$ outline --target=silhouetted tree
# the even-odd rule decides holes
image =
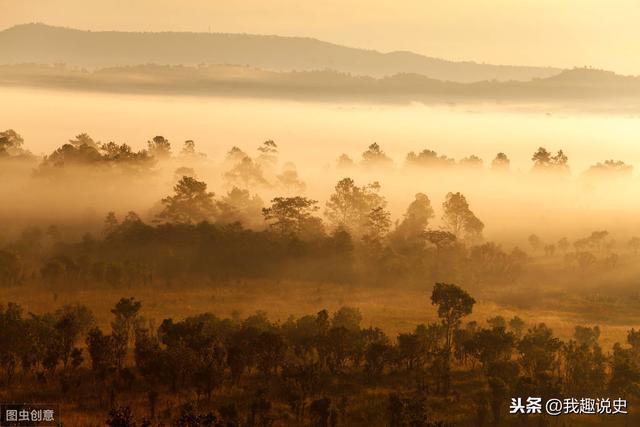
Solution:
[[[256,160],[257,164],[265,170],[267,171],[271,171],[275,168],[277,161],[278,157],[278,153],[277,144],[272,140],[267,140],[257,149],[259,154]]]
[[[165,208],[156,216],[162,220],[178,223],[198,223],[202,221],[210,220],[216,215],[216,207],[213,199],[214,194],[207,191],[207,184],[185,175],[174,188],[175,194],[162,199],[162,203]]]
[[[429,167],[449,167],[455,165],[455,160],[444,155],[439,156],[437,152],[432,150],[426,149],[418,153],[412,152],[408,153],[406,159],[406,166]]]
[[[386,208],[386,202],[384,198],[379,195],[380,186],[377,182],[361,187],[356,186],[354,181],[350,178],[344,178],[337,183],[335,191],[330,197],[326,204],[325,215],[334,228],[343,228],[358,236],[362,235],[366,232],[366,228],[369,221],[369,215],[374,208]]]
[[[218,222],[227,223],[239,222],[245,226],[251,228],[260,228],[264,223],[262,212],[264,204],[258,195],[252,195],[248,190],[244,190],[234,187],[229,192],[218,201],[216,203],[218,211],[217,216]]]
[[[351,168],[355,166],[355,162],[348,155],[343,153],[339,157],[336,162],[338,170],[339,169],[346,169]]]
[[[443,214],[442,219],[450,232],[458,238],[462,238],[476,240],[480,238],[484,225],[475,215],[470,209],[466,198],[460,193],[448,193],[443,204]]]
[[[444,360],[445,360],[444,385],[444,392],[448,393],[450,382],[450,362],[453,338],[455,332],[459,326],[462,317],[469,315],[472,311],[475,300],[465,291],[454,284],[436,283],[433,289],[431,297],[432,304],[437,305],[438,309],[438,315],[444,327],[445,333]]]
[[[425,231],[430,221],[434,216],[434,212],[429,199],[427,196],[421,193],[417,193],[413,202],[409,205],[402,221],[396,228],[395,232],[397,236],[404,238],[409,238],[421,236]]]
[[[633,172],[633,166],[625,164],[623,161],[607,160],[603,162],[599,162],[594,165],[590,166],[588,170],[583,174],[588,178],[627,178],[631,176]]]
[[[261,186],[265,186],[269,184],[260,165],[253,161],[253,159],[235,146],[227,156],[227,162],[231,164],[229,168],[224,174],[225,180],[232,186],[237,186],[241,188],[252,188]]]
[[[0,132],[0,158],[7,157],[20,157],[27,158],[32,157],[32,154],[28,151],[22,148],[23,147],[24,139],[17,132],[12,129],[7,129],[7,130]]]
[[[372,143],[368,148],[362,155],[362,164],[366,167],[379,167],[388,166],[392,164],[392,160],[388,157],[377,143]]]
[[[510,161],[506,154],[501,152],[496,155],[491,164],[491,169],[495,171],[505,171],[509,170],[510,166]]]
[[[141,308],[141,302],[132,297],[130,298],[121,298],[111,311],[115,319],[111,322],[112,330],[112,337],[114,344],[116,359],[118,368],[122,367],[124,358],[130,343],[133,337],[133,331],[135,323],[139,316],[139,312]]]
[[[532,161],[534,162],[533,171],[556,172],[569,173],[568,161],[568,157],[564,154],[562,150],[559,150],[555,156],[541,146],[532,156]]]
[[[69,143],[78,148],[84,145],[97,149],[100,147],[100,143],[96,143],[87,133],[82,133],[77,135],[74,139],[69,140]]]
[[[483,164],[483,163],[482,159],[475,155],[471,155],[462,159],[459,161],[459,165],[466,168],[477,169],[478,169],[482,168]]]
[[[297,196],[285,198],[281,197],[274,198],[271,202],[271,206],[267,208],[263,208],[263,215],[269,226],[277,232],[283,235],[317,234],[322,232],[322,227],[321,220],[311,214],[319,209],[316,205],[317,201]]]
[[[372,209],[369,214],[364,236],[365,240],[371,242],[381,242],[387,234],[391,225],[390,213],[380,206]]]
[[[294,164],[288,161],[283,167],[282,173],[276,176],[276,180],[278,185],[284,192],[292,194],[299,194],[305,191],[306,187],[305,183],[300,179]]]
[[[148,147],[148,151],[152,157],[160,159],[168,159],[171,155],[171,144],[167,139],[162,136],[155,136],[152,140],[147,143]]]

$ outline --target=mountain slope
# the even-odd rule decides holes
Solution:
[[[165,32],[161,33],[103,32],[84,31],[37,24],[26,24],[16,26],[0,32],[0,63],[7,64],[30,63],[65,63],[72,66],[95,68],[155,63],[171,65],[220,64],[246,65],[267,70],[289,71],[294,70],[304,71],[330,69],[341,72],[378,77],[400,73],[414,73],[445,81],[470,82],[489,80],[527,80],[547,77],[557,74],[560,70],[552,68],[491,65],[469,62],[454,62],[424,56],[409,52],[395,52],[387,53],[341,46],[309,38],[270,36],[240,34]]]

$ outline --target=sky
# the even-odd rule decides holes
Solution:
[[[312,37],[339,44],[382,51],[407,50],[439,58],[503,64],[555,66],[560,67],[589,66],[611,70],[624,74],[640,74],[640,59],[637,43],[640,38],[640,0],[336,0],[311,1],[289,0],[0,0],[0,30],[20,23],[35,22],[92,30],[229,32]]]

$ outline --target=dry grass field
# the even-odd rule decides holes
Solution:
[[[257,280],[238,280],[225,283],[196,281],[177,282],[162,286],[136,287],[129,289],[92,288],[81,290],[65,290],[53,291],[36,285],[11,288],[0,288],[0,301],[18,303],[26,312],[41,313],[53,310],[67,304],[82,303],[93,311],[99,327],[108,330],[112,316],[110,310],[121,297],[134,297],[143,303],[141,315],[157,324],[166,318],[177,320],[208,312],[220,317],[246,317],[260,311],[265,312],[271,321],[282,323],[292,316],[297,317],[318,312],[323,309],[333,312],[343,306],[358,308],[363,316],[362,326],[378,326],[393,338],[399,333],[412,331],[418,324],[437,321],[437,314],[429,299],[432,285],[387,288],[321,283]],[[545,322],[562,341],[571,338],[576,325],[599,326],[602,332],[600,342],[605,350],[609,350],[615,342],[625,342],[627,331],[640,325],[640,300],[628,297],[602,294],[595,291],[578,293],[570,290],[558,291],[558,285],[545,286],[519,285],[505,289],[469,290],[477,301],[472,313],[466,320],[481,323],[492,317],[501,316],[508,320],[515,316],[522,318],[528,326]]]

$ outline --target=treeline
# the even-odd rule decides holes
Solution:
[[[330,70],[278,72],[235,66],[188,66],[144,65],[108,68],[92,71],[67,69],[63,66],[23,65],[2,65],[0,69],[0,84],[11,86],[25,86],[119,93],[241,97],[331,101],[336,102],[385,102],[406,104],[413,102],[502,102],[568,102],[581,103],[606,99],[615,99],[621,102],[629,101],[640,92],[640,79],[600,70],[581,68],[562,71],[558,75],[529,81],[485,81],[470,83],[452,82],[450,73],[444,81],[412,73],[395,73],[379,78],[353,75]]]
[[[216,200],[205,183],[184,175],[174,189],[174,194],[162,199],[160,209],[152,223],[146,223],[132,211],[120,220],[112,211],[106,217],[100,235],[86,234],[80,242],[65,242],[55,225],[44,231],[36,227],[29,228],[0,251],[0,285],[9,286],[39,279],[52,288],[80,286],[101,286],[124,287],[171,283],[175,280],[201,278],[222,281],[245,278],[296,279],[312,281],[377,284],[412,283],[453,278],[470,285],[512,283],[523,271],[528,256],[517,248],[508,252],[493,242],[483,242],[482,233],[484,225],[472,211],[464,194],[448,193],[442,205],[443,230],[428,227],[435,214],[427,195],[418,193],[401,219],[392,225],[385,198],[379,194],[380,186],[376,182],[359,187],[350,177],[340,180],[325,205],[324,218],[318,215],[318,202],[301,196],[275,198],[264,208],[248,192],[235,188],[226,197]],[[245,228],[242,223],[256,221],[255,214],[261,215],[262,226],[258,229]]]
[[[561,342],[545,324],[527,324],[519,318],[505,319],[497,315],[483,323],[463,320],[471,314],[476,300],[457,285],[436,283],[430,297],[439,319],[392,338],[376,327],[363,327],[360,310],[344,306],[332,314],[325,310],[277,324],[261,313],[244,318],[220,318],[210,312],[181,320],[165,319],[158,325],[142,316],[142,302],[124,297],[113,307],[110,333],[97,328],[91,312],[81,305],[66,306],[52,313],[27,315],[14,303],[0,309],[0,362],[3,384],[13,401],[33,401],[39,390],[80,411],[98,410],[102,417],[110,409],[106,425],[123,427],[140,425],[229,426],[311,425],[320,427],[364,425],[385,425],[390,427],[452,425],[500,426],[543,422],[544,415],[508,415],[509,402],[513,396],[538,396],[544,399],[583,396],[638,398],[640,379],[640,332],[630,330],[625,344],[615,344],[611,353],[604,352],[599,343],[600,328],[577,326],[571,339]]]
[[[147,148],[136,151],[126,143],[119,144],[112,141],[105,143],[95,141],[86,133],[80,134],[40,160],[24,148],[24,140],[16,131],[10,129],[0,133],[0,159],[27,159],[40,162],[36,174],[49,175],[66,167],[81,166],[108,166],[146,173],[160,161],[172,158],[187,162],[204,161],[206,154],[197,151],[194,140],[186,140],[180,150],[175,152],[170,142],[162,136],[156,136],[147,142]],[[225,169],[222,177],[228,185],[253,190],[266,186],[274,187],[292,194],[304,191],[305,185],[300,178],[293,163],[287,162],[277,171],[278,147],[274,141],[268,140],[257,148],[257,156],[252,156],[238,147],[233,147],[227,154],[223,162]],[[404,159],[404,167],[416,169],[447,169],[455,167],[463,169],[482,169],[485,163],[483,159],[473,154],[458,160],[428,149],[417,152],[409,152]],[[383,170],[394,165],[394,161],[384,151],[378,143],[372,143],[361,155],[359,161],[344,153],[336,159],[336,168],[346,170],[360,167],[366,169],[374,168]],[[561,149],[555,154],[540,146],[532,155],[532,172],[543,172],[564,175],[570,175],[569,158]],[[627,178],[632,175],[633,167],[620,160],[611,159],[594,164],[582,173],[582,177],[595,179],[610,177]],[[488,164],[490,170],[504,172],[509,171],[511,162],[507,154],[500,152]],[[185,166],[182,170],[193,170]]]
[[[350,178],[341,179],[324,204],[300,195],[306,186],[291,163],[278,170],[278,148],[275,142],[267,141],[258,147],[255,157],[234,146],[225,158],[222,179],[231,190],[218,197],[209,191],[206,182],[198,180],[193,168],[183,167],[176,170],[174,192],[160,200],[152,217],[145,220],[132,211],[119,219],[113,211],[107,215],[101,232],[88,233],[80,240],[66,238],[63,231],[54,225],[47,228],[29,227],[10,241],[0,244],[0,286],[13,286],[39,280],[51,287],[84,286],[128,287],[176,283],[183,279],[204,278],[219,281],[249,278],[289,279],[346,283],[387,284],[452,280],[468,287],[515,283],[526,268],[527,256],[521,249],[505,250],[495,243],[483,240],[484,223],[475,215],[463,193],[448,193],[437,216],[428,195],[418,193],[398,221],[393,222],[378,181],[360,185]],[[88,165],[87,174],[101,166],[134,169],[150,175],[153,164],[172,158],[201,162],[206,156],[198,152],[193,141],[186,141],[179,155],[172,152],[171,142],[158,135],[148,142],[147,149],[136,152],[126,145],[96,142],[89,135],[81,134],[40,161],[36,174],[56,177],[56,172],[77,165]],[[564,237],[556,243],[543,243],[535,234],[528,239],[534,253],[544,250],[546,256],[563,253],[567,270],[589,271],[601,264],[603,269],[613,269],[619,261],[611,239],[596,240],[597,234],[577,241],[570,252],[570,242]],[[534,170],[568,173],[568,158],[561,150],[554,155],[541,147],[533,154]],[[0,145],[9,158],[23,158],[30,155],[23,147],[22,138],[12,130],[0,133]],[[362,154],[361,167],[383,167],[393,162],[376,143]],[[453,160],[427,150],[418,154],[410,153],[408,159],[418,165],[428,166],[435,162],[457,167]],[[255,191],[267,188],[282,194],[266,204]],[[491,166],[497,170],[508,170],[510,160],[501,152]],[[631,238],[629,247],[634,253],[640,248],[639,239]],[[442,225],[436,228],[432,222],[438,215]]]
[[[534,253],[538,253],[543,252],[545,257],[552,257],[559,254],[563,255],[565,267],[570,270],[578,270],[583,272],[592,270],[599,265],[606,269],[612,269],[616,268],[620,257],[618,253],[612,250],[617,242],[612,238],[607,230],[597,230],[585,237],[579,238],[572,242],[565,237],[560,238],[557,242],[545,243],[538,235],[533,234],[528,237],[528,241]],[[640,247],[640,238],[635,236],[630,238],[626,244],[626,248],[636,256]]]
[[[298,195],[305,187],[291,164],[280,174],[277,169],[278,148],[274,141],[265,141],[254,158],[236,147],[228,153],[223,178],[232,189],[219,198],[209,191],[206,183],[197,179],[192,169],[184,167],[177,170],[174,192],[161,200],[152,218],[146,222],[132,211],[120,220],[113,211],[107,215],[101,232],[85,235],[80,242],[70,242],[54,224],[45,230],[30,226],[12,241],[0,247],[0,285],[11,286],[39,279],[52,287],[105,285],[119,287],[169,283],[184,278],[202,277],[221,281],[243,278],[280,278],[349,283],[421,283],[425,281],[453,280],[470,287],[482,284],[514,283],[524,270],[528,256],[518,248],[506,252],[498,244],[483,241],[484,224],[473,212],[465,196],[460,193],[448,193],[440,210],[441,228],[432,227],[436,214],[427,195],[418,193],[401,218],[393,223],[378,181],[359,186],[352,178],[340,179],[322,209],[318,201]],[[99,144],[84,133],[42,160],[37,172],[54,171],[81,160],[69,153],[82,153],[100,164],[152,165],[156,160],[171,157],[171,144],[160,135],[149,141],[147,149],[136,153],[111,143]],[[592,248],[601,249],[603,268],[614,268],[619,256],[610,251],[613,242],[593,239],[607,237],[598,232],[593,236],[576,241],[572,252],[567,238],[545,245],[534,234],[528,239],[535,253],[543,247],[546,255],[563,252],[567,268],[585,271],[598,264]],[[534,155],[535,169],[568,172],[567,156],[561,151],[554,155],[541,148]],[[392,162],[376,143],[363,154],[363,165],[383,165]],[[284,196],[274,198],[266,205],[252,189],[266,187],[280,190]],[[12,140],[11,155],[25,155],[18,134],[5,131],[3,138]],[[187,141],[180,154],[184,158],[203,159],[192,141]],[[508,168],[508,158],[500,153],[494,162],[494,168]],[[628,245],[635,253],[640,245],[633,237]],[[442,158],[429,154],[422,158]]]

